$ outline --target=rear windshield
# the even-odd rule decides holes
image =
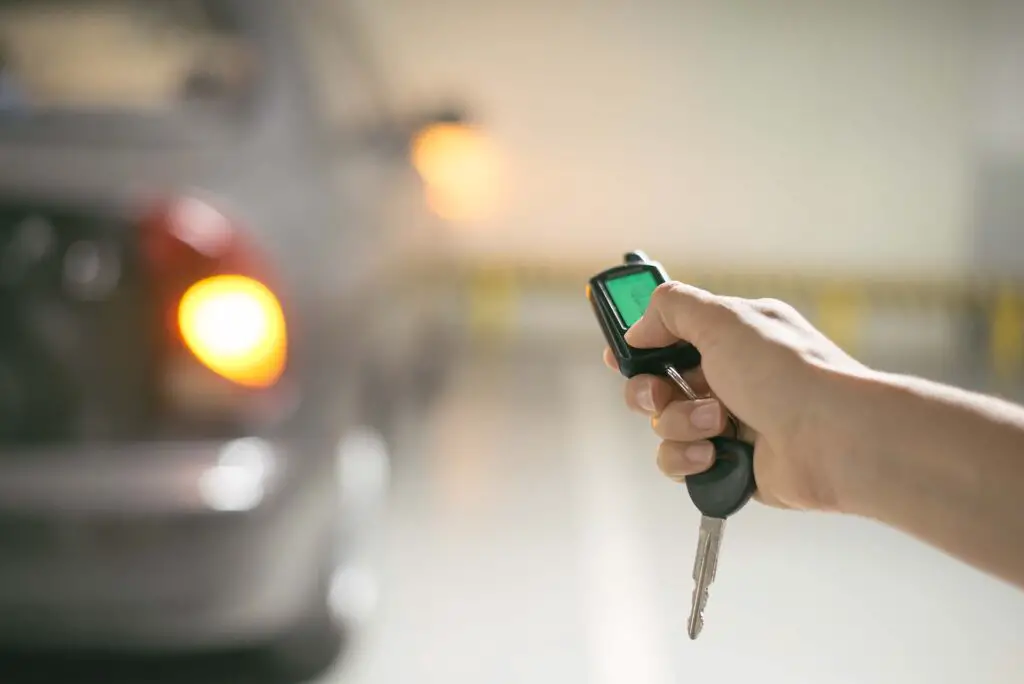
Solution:
[[[250,46],[217,15],[214,0],[0,0],[0,113],[69,112],[165,112],[196,104],[221,104],[239,101],[252,85],[255,68]]]

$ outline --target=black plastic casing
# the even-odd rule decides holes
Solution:
[[[587,288],[587,296],[599,321],[605,338],[616,359],[620,372],[626,377],[644,374],[664,376],[668,365],[672,365],[681,373],[701,365],[700,352],[692,345],[684,341],[669,347],[650,349],[638,349],[626,344],[625,335],[628,329],[613,303],[607,287],[607,281],[615,278],[646,271],[651,273],[659,284],[669,280],[661,264],[651,261],[641,252],[631,252],[625,256],[625,263],[605,270],[590,279]]]
[[[691,500],[702,514],[709,517],[725,519],[745,506],[757,490],[754,468],[754,446],[738,439],[720,436],[711,438],[715,451],[715,463],[711,468],[703,472],[687,476],[685,481]]]

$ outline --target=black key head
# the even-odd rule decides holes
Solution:
[[[686,485],[692,501],[702,514],[709,517],[726,519],[745,505],[756,491],[756,483],[754,473],[754,447],[749,443],[736,439],[725,437],[717,437],[710,440],[714,446],[716,457],[715,463],[708,471],[686,477]]]

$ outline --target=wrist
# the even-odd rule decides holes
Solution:
[[[826,511],[870,517],[872,495],[876,492],[881,457],[886,438],[886,404],[890,402],[895,382],[886,374],[863,368],[855,371],[823,369],[819,386],[820,390],[813,422],[815,458],[819,465],[820,508]]]

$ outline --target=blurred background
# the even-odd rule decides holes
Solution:
[[[657,474],[654,435],[621,404],[621,379],[601,366],[602,339],[582,290],[588,277],[639,248],[665,264],[671,276],[728,294],[785,298],[854,355],[873,365],[1024,400],[1024,5],[1016,0],[841,0],[562,2],[467,0],[0,0],[0,682],[31,682],[526,682],[664,684],[677,681],[1018,682],[1024,669],[1024,595],[891,531],[865,521],[749,508],[731,522],[701,639],[685,638],[698,519],[684,491]]]

